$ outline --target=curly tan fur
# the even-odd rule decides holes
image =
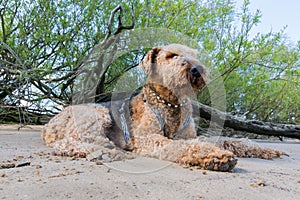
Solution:
[[[98,105],[81,105],[71,106],[65,109],[48,123],[43,130],[42,137],[48,146],[53,147],[56,153],[61,155],[78,156],[83,157],[104,147],[110,149],[118,147],[129,150],[139,155],[153,157],[174,162],[186,166],[197,166],[204,169],[224,171],[229,171],[236,165],[237,161],[234,154],[248,156],[244,152],[249,150],[257,153],[251,154],[262,157],[266,156],[264,149],[255,148],[249,149],[247,145],[241,147],[240,143],[229,142],[223,141],[216,144],[202,141],[196,137],[195,124],[191,117],[192,109],[190,97],[205,86],[208,80],[209,72],[196,58],[197,51],[188,47],[177,44],[172,44],[167,46],[156,47],[149,51],[140,64],[148,76],[147,80],[141,92],[130,102],[132,123],[130,129],[131,138],[128,144],[125,144],[122,132],[112,118],[109,109]],[[178,134],[179,131],[185,122],[187,118],[191,118],[187,126]],[[159,114],[164,123],[163,129],[158,117]],[[281,153],[271,153],[270,155],[276,157]]]
[[[45,126],[42,132],[42,137],[48,146],[53,147],[59,154],[73,156],[71,155],[85,156],[89,153],[98,150],[99,144],[102,142],[109,142],[108,138],[105,136],[105,129],[111,126],[111,118],[108,109],[103,107],[91,105],[79,105],[68,107],[61,112],[57,115],[47,124]]]

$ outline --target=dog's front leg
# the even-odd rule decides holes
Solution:
[[[185,166],[197,166],[203,169],[221,171],[228,171],[232,170],[237,163],[233,153],[229,151],[223,150],[210,144],[204,143],[196,139],[188,140],[172,140],[165,137],[161,135],[155,134],[144,136],[138,136],[133,138],[133,152],[143,156],[147,156],[170,161],[178,163]]]

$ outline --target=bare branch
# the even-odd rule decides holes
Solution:
[[[120,8],[120,13],[118,17],[118,22],[119,22],[117,31],[113,34],[116,35],[120,33],[124,30],[129,30],[134,28],[135,24],[134,9],[132,4],[131,13],[132,21],[131,25],[125,26],[123,26],[122,20],[123,14],[123,10],[124,9]]]
[[[120,33],[124,30],[129,30],[134,28],[135,24],[134,9],[132,4],[131,13],[132,23],[128,26],[124,26],[122,20],[123,14],[123,10],[121,6],[119,4],[118,6],[114,8],[111,12],[111,14],[108,23],[107,29],[107,33],[102,43],[106,42],[107,39],[111,36],[112,32],[113,21],[115,16],[117,12],[119,12],[118,19],[118,26],[116,32],[112,34],[115,35],[116,35]]]
[[[114,8],[111,12],[111,13],[108,23],[107,27],[107,31],[108,31],[103,41],[105,41],[111,36],[112,30],[112,25],[114,18],[114,17],[117,11],[121,9],[121,7],[119,4],[118,6]]]

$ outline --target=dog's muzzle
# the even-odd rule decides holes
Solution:
[[[194,65],[190,68],[190,72],[192,75],[193,76],[198,78],[199,77],[203,74],[204,68],[203,66],[199,65]]]

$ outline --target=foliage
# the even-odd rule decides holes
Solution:
[[[22,0],[2,0],[0,4],[0,100],[1,104],[0,111],[1,120],[15,121],[19,118],[18,113],[22,114],[22,120],[31,119],[33,123],[44,123],[46,119],[41,119],[41,115],[36,114],[37,118],[27,117],[33,113],[50,114],[58,112],[62,107],[72,102],[73,83],[83,59],[95,46],[103,41],[107,32],[107,26],[111,12],[118,4],[124,8],[123,22],[131,23],[131,5],[134,9],[135,28],[151,27],[156,28],[165,28],[180,32],[200,43],[211,57],[210,67],[213,74],[216,69],[222,74],[218,79],[223,79],[227,93],[227,111],[246,118],[285,123],[299,123],[300,113],[299,87],[300,83],[300,42],[296,45],[292,44],[285,38],[284,31],[277,33],[259,34],[252,36],[251,31],[253,27],[260,23],[261,15],[259,11],[252,14],[249,10],[249,1],[245,0],[241,10],[236,10],[234,1],[228,0],[176,0],[172,1],[164,0],[116,0],[110,1],[80,0],[40,0],[36,1]],[[110,92],[121,75],[128,70],[136,66],[147,49],[142,49],[122,56],[111,64],[100,82],[100,89],[97,94]],[[112,25],[112,32],[117,30],[116,18]],[[201,100],[210,103],[205,98]]]

